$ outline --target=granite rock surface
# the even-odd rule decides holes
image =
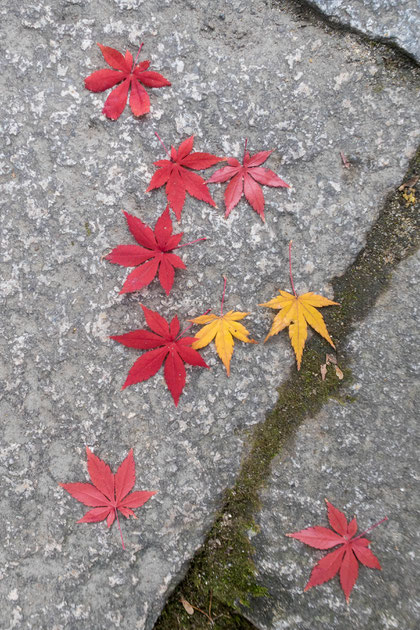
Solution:
[[[273,464],[270,481],[261,496],[263,507],[258,519],[262,531],[253,539],[261,582],[270,590],[271,598],[256,602],[250,618],[260,630],[346,630],[350,627],[371,630],[415,629],[419,627],[420,617],[416,592],[420,576],[419,567],[420,538],[417,525],[420,510],[418,453],[420,438],[418,415],[420,400],[418,349],[420,340],[417,278],[420,272],[420,258],[418,254],[404,261],[394,275],[390,290],[380,298],[368,317],[349,338],[347,350],[351,358],[354,381],[349,393],[356,399],[351,403],[329,402],[317,416],[307,421],[300,427],[294,440]],[[359,577],[347,605],[337,577],[328,583],[303,592],[312,568],[327,552],[315,550],[283,535],[314,525],[328,526],[324,496],[350,517],[356,515],[360,533],[387,515],[390,520],[366,535],[381,564],[382,572],[360,567]]]
[[[342,272],[360,249],[388,191],[398,185],[418,142],[418,78],[414,69],[384,62],[383,56],[351,34],[330,35],[314,25],[304,28],[291,14],[264,2],[143,0],[40,0],[37,4],[1,3],[0,76],[3,98],[1,129],[1,325],[1,508],[3,517],[0,584],[4,628],[151,628],[170,590],[178,581],[210,525],[224,488],[233,484],[247,430],[264,417],[294,361],[286,334],[265,345],[236,344],[229,380],[212,346],[202,352],[212,370],[188,369],[186,389],[176,409],[161,375],[121,392],[125,377],[138,354],[109,340],[109,336],[145,326],[139,301],[169,317],[177,312],[183,324],[208,308],[219,310],[224,274],[228,277],[226,308],[251,311],[247,326],[255,339],[263,340],[273,315],[257,306],[288,286],[287,243],[293,238],[295,283],[299,292],[309,289],[331,296],[329,278]],[[177,274],[173,291],[168,299],[156,282],[136,296],[118,296],[125,272],[101,259],[114,245],[131,242],[121,211],[122,207],[153,225],[165,206],[164,192],[145,193],[157,159],[166,157],[153,132],[157,131],[169,146],[194,133],[196,150],[241,156],[246,136],[250,151],[276,149],[266,164],[292,185],[289,190],[266,189],[266,224],[242,200],[227,222],[223,216],[223,187],[212,186],[217,209],[188,197],[181,223],[185,242],[206,235],[210,240],[180,251],[188,269]],[[108,532],[104,524],[75,525],[86,510],[63,491],[57,483],[86,480],[85,445],[115,468],[133,446],[137,468],[136,488],[159,491],[138,513],[139,520],[122,523],[127,551],[122,551],[117,527]],[[127,109],[117,122],[108,121],[101,113],[106,94],[94,94],[83,89],[84,76],[105,66],[96,41],[135,54],[141,41],[146,42],[141,55],[172,82],[172,87],[151,91],[151,114],[137,121]],[[344,169],[340,150],[352,165]]]
[[[420,4],[417,0],[308,0],[307,3],[316,7],[337,24],[352,28],[365,34],[369,37],[394,44],[420,63],[420,40],[419,36],[420,18]]]

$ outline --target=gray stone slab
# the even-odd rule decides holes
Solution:
[[[417,526],[420,508],[418,455],[420,438],[418,415],[420,399],[418,350],[419,340],[418,278],[420,270],[420,256],[416,255],[401,264],[393,279],[391,288],[378,302],[375,308],[349,340],[348,351],[351,355],[354,380],[351,390],[356,402],[344,405],[331,400],[316,417],[304,423],[282,457],[274,461],[270,482],[262,494],[263,508],[259,518],[261,531],[253,540],[257,550],[257,564],[261,580],[270,590],[272,599],[255,603],[251,618],[260,630],[346,630],[350,627],[367,630],[416,629],[420,623],[418,592],[420,539]],[[371,548],[380,560],[382,572],[361,567],[348,607],[337,578],[327,584],[302,592],[313,566],[327,552],[319,552],[283,535],[313,525],[327,525],[324,496],[350,517],[356,514],[360,533],[387,514],[389,520],[366,536],[372,541]]]
[[[202,351],[212,370],[190,369],[180,405],[176,410],[160,374],[142,385],[119,391],[137,354],[110,341],[107,336],[144,326],[139,300],[168,317],[177,312],[183,322],[210,307],[219,309],[223,273],[229,277],[226,307],[252,311],[248,326],[254,337],[262,340],[273,316],[257,306],[288,286],[287,242],[294,239],[295,284],[302,293],[307,287],[330,296],[329,277],[342,271],[358,251],[388,191],[400,182],[417,143],[419,107],[415,72],[385,67],[382,59],[351,35],[330,36],[312,25],[303,30],[290,14],[261,2],[201,2],[120,0],[6,4],[1,7],[2,154],[1,158],[2,252],[1,393],[2,440],[1,447],[3,542],[0,594],[5,628],[152,627],[169,590],[180,578],[188,560],[202,542],[224,488],[234,482],[246,430],[263,418],[294,361],[286,334],[266,346],[236,345],[229,380],[212,347]],[[157,130],[168,145],[196,133],[196,149],[240,156],[246,136],[251,150],[277,149],[267,164],[293,186],[287,192],[266,188],[266,225],[243,201],[225,222],[222,187],[212,187],[219,210],[188,198],[180,225],[187,241],[205,235],[211,240],[181,251],[189,269],[178,274],[173,292],[168,300],[156,283],[136,296],[117,296],[125,271],[100,259],[112,246],[129,241],[121,207],[153,224],[166,205],[163,191],[145,194],[155,160],[165,157],[153,132]],[[86,474],[84,448],[86,443],[115,468],[133,446],[137,467],[137,489],[158,489],[158,493],[138,514],[140,520],[123,523],[127,552],[122,551],[116,526],[109,533],[104,525],[75,525],[85,510],[58,487],[58,482],[83,481]],[[152,114],[137,121],[128,110],[115,123],[100,114],[106,95],[90,93],[83,88],[83,77],[105,65],[95,41],[135,53],[141,40],[145,40],[144,57],[173,82],[173,87],[152,91]],[[339,151],[349,156],[354,166],[344,170]]]
[[[420,4],[417,0],[308,0],[308,4],[315,6],[335,22],[357,30],[373,38],[396,45],[419,62],[420,58]]]

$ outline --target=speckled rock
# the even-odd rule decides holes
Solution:
[[[420,40],[419,36],[420,22],[420,4],[417,0],[305,0],[310,4],[316,7],[335,22],[357,30],[373,38],[392,43],[420,62]]]
[[[325,406],[320,414],[304,423],[282,457],[274,461],[270,482],[262,494],[263,508],[259,517],[260,533],[253,540],[257,550],[257,564],[262,583],[268,587],[273,599],[256,602],[251,618],[260,630],[346,630],[351,627],[367,630],[416,630],[420,624],[416,593],[420,577],[418,557],[420,546],[418,515],[420,507],[418,478],[419,472],[418,452],[420,437],[418,414],[420,399],[418,350],[419,342],[419,311],[417,299],[417,281],[420,271],[419,254],[403,262],[393,278],[391,289],[381,297],[372,312],[351,337],[347,348],[351,356],[354,381],[350,391],[356,401],[347,405],[332,401]],[[283,535],[313,525],[327,525],[324,496],[351,517],[356,514],[360,533],[386,515],[390,520],[367,535],[382,566],[381,572],[361,567],[348,607],[337,578],[325,585],[302,592],[313,566],[325,553],[314,550]]]
[[[276,389],[294,361],[286,334],[263,347],[236,343],[229,380],[212,346],[202,351],[212,370],[188,369],[186,389],[176,409],[160,374],[143,384],[120,391],[128,371],[138,354],[107,338],[144,325],[139,300],[168,317],[178,313],[182,322],[220,304],[223,273],[228,277],[226,307],[251,311],[247,326],[254,338],[263,339],[273,315],[257,306],[288,285],[287,242],[294,239],[295,284],[301,292],[307,288],[330,295],[329,278],[342,271],[359,250],[387,192],[399,183],[418,141],[418,78],[413,70],[389,64],[351,34],[333,36],[312,25],[303,30],[293,16],[261,1],[183,2],[179,0],[44,1],[6,4],[1,7],[2,158],[1,165],[2,346],[0,411],[2,419],[1,465],[2,555],[0,590],[4,628],[151,628],[168,593],[203,540],[225,487],[233,484],[247,430],[264,416],[276,399]],[[168,299],[156,282],[138,295],[118,296],[125,272],[100,258],[117,244],[130,242],[121,207],[153,224],[166,205],[163,191],[145,194],[155,160],[165,157],[154,131],[169,145],[195,133],[197,150],[241,156],[245,136],[250,150],[277,149],[266,164],[292,185],[289,190],[266,189],[266,225],[243,201],[225,222],[222,186],[212,186],[218,210],[188,197],[181,222],[185,242],[206,235],[210,240],[180,251],[188,269],[177,273],[174,289]],[[59,487],[57,483],[85,480],[85,444],[115,468],[133,446],[137,465],[137,489],[155,489],[159,493],[138,512],[139,520],[123,523],[127,552],[122,551],[116,526],[109,532],[104,525],[75,525],[85,510]],[[116,123],[100,114],[106,95],[90,93],[83,88],[83,77],[105,65],[95,41],[135,53],[141,40],[145,42],[141,58],[151,58],[152,67],[172,81],[172,87],[151,91],[152,113],[137,121],[127,109]],[[352,161],[351,169],[342,167],[340,150]]]

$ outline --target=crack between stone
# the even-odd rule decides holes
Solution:
[[[372,44],[372,43],[381,44],[394,53],[398,54],[403,62],[408,62],[415,67],[419,67],[420,65],[414,57],[409,52],[404,49],[395,41],[391,39],[379,36],[373,37],[351,25],[340,22],[338,18],[329,16],[325,13],[316,5],[309,0],[294,0],[291,4],[290,0],[288,2],[288,10],[301,18],[303,17],[297,13],[300,10],[304,12],[306,18],[315,24],[321,22],[336,32],[347,33],[359,36],[365,43]],[[277,5],[279,0],[276,0]]]
[[[181,596],[206,611],[211,593],[215,618],[213,628],[222,630],[233,629],[251,630],[255,628],[242,614],[251,597],[269,595],[256,581],[250,533],[259,531],[254,519],[260,508],[259,492],[269,478],[273,458],[279,455],[304,420],[317,414],[330,398],[339,397],[347,403],[351,400],[344,392],[351,379],[349,359],[341,350],[356,324],[367,316],[379,297],[388,288],[393,269],[420,246],[420,200],[408,205],[397,189],[389,194],[376,221],[367,234],[365,246],[341,276],[333,278],[334,298],[342,308],[324,309],[324,316],[330,334],[337,343],[337,352],[344,379],[340,382],[331,371],[325,381],[321,380],[319,370],[330,347],[319,337],[314,335],[305,349],[301,372],[293,368],[291,375],[280,387],[278,401],[263,421],[254,426],[244,454],[235,485],[224,493],[223,504],[203,545],[194,556],[186,574],[169,599],[155,625],[155,630],[198,629],[210,627],[208,618],[199,619],[195,612],[193,620],[184,612],[180,600]],[[403,183],[420,172],[420,146],[403,179]],[[420,187],[417,183],[417,192],[420,197]]]

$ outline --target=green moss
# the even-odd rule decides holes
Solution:
[[[91,236],[92,233],[88,222],[86,221],[84,225],[86,233],[86,234],[88,237]]]
[[[335,299],[342,307],[323,308],[323,312],[329,332],[336,343],[339,363],[344,375],[343,381],[339,381],[333,369],[329,368],[324,382],[320,375],[320,367],[331,347],[315,334],[304,351],[301,371],[292,370],[290,377],[279,389],[278,401],[264,421],[254,426],[235,486],[225,492],[223,503],[204,544],[193,560],[185,578],[172,595],[155,626],[155,630],[198,630],[210,627],[209,619],[198,611],[189,617],[180,603],[180,596],[208,613],[210,601],[215,630],[252,629],[252,625],[239,614],[240,605],[247,606],[251,597],[268,595],[256,580],[251,533],[259,531],[254,518],[260,507],[259,492],[269,478],[272,459],[281,453],[283,447],[306,417],[315,415],[329,398],[334,397],[345,403],[350,399],[341,395],[340,388],[351,381],[351,372],[347,358],[340,353],[346,339],[358,321],[365,317],[389,283],[393,268],[420,245],[419,202],[407,207],[399,190],[390,194],[378,219],[367,236],[366,246],[343,275],[332,280]],[[420,171],[420,148],[405,175],[404,182]]]

